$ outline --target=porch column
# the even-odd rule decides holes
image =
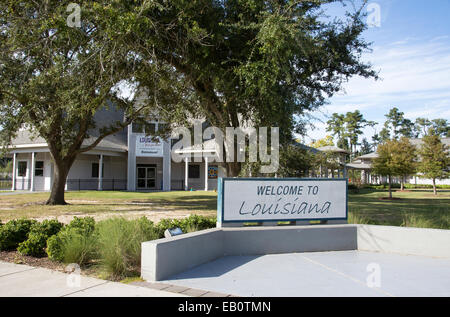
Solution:
[[[205,156],[205,173],[204,177],[205,181],[205,191],[208,191],[208,158],[209,157]]]
[[[187,157],[185,157],[185,185],[184,183],[185,191],[189,190],[188,189],[188,163],[189,161]]]
[[[99,164],[98,181],[98,190],[101,191],[103,187],[103,154],[101,154],[99,160]]]
[[[13,153],[13,163],[12,180],[12,186],[11,190],[14,191],[15,191],[16,187],[16,172],[17,174],[16,167],[17,153]]]
[[[35,187],[34,184],[35,165],[35,158],[36,154],[37,153],[33,152],[31,154],[31,160],[30,177],[30,186],[29,190],[32,192],[33,192]]]
[[[164,140],[163,147],[163,186],[162,190],[166,191],[170,191],[171,189],[171,160],[170,147],[170,143]]]

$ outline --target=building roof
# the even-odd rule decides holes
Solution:
[[[376,152],[373,152],[360,156],[356,158],[357,160],[366,159],[374,159],[378,157],[378,154]]]
[[[185,153],[214,152],[219,152],[218,150],[218,146],[220,146],[216,141],[215,139],[209,139],[211,140],[207,140],[200,144],[195,144],[188,147],[176,150],[175,149],[175,153]]]
[[[292,144],[292,145],[300,148],[313,153],[315,154],[319,152],[319,150],[315,148],[311,147],[296,141],[295,140]]]
[[[377,158],[378,156],[379,155],[375,152],[373,152],[357,157],[356,160],[367,159],[371,160]],[[423,139],[409,139],[411,144],[417,147],[420,147],[423,143]],[[446,145],[449,146],[450,146],[450,138],[441,138],[441,142]]]
[[[326,152],[342,153],[349,154],[349,152],[345,150],[335,146],[326,146],[317,148],[319,151]]]
[[[372,168],[372,164],[365,163],[359,162],[354,162],[344,165],[348,168],[353,169],[370,169]]]
[[[89,131],[88,130],[90,137],[84,140],[82,147],[88,146],[94,142],[100,134],[99,130],[115,122],[119,122],[123,121],[123,112],[109,108],[103,108],[95,114],[94,118],[97,125],[96,129]],[[47,147],[46,140],[35,133],[28,129],[22,129],[17,132],[16,136],[11,143],[12,147],[30,148],[35,147]],[[126,128],[116,133],[105,137],[96,147],[96,149],[100,149],[124,152],[128,150],[127,143],[127,133]]]

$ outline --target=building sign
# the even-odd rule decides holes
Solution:
[[[343,179],[279,179],[275,178],[265,179],[220,178],[218,182],[218,208],[217,212],[218,222],[245,222],[278,221],[317,220],[347,220],[347,181]]]
[[[218,177],[218,167],[216,166],[209,166],[208,169],[208,178],[211,179],[217,179]]]
[[[144,134],[140,135],[136,135],[136,156],[160,157],[164,156],[163,155],[163,144],[164,143],[159,140],[157,142],[153,141],[151,136],[146,136]]]

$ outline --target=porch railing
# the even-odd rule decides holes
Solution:
[[[67,186],[67,190],[98,190],[98,186],[99,182],[98,179],[67,179],[66,184]],[[127,190],[127,179],[116,179],[102,179],[102,190],[112,190],[110,191],[119,190]]]

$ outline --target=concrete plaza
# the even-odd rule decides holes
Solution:
[[[171,277],[159,282],[168,284],[242,296],[267,296],[271,297],[282,296],[307,297],[362,296],[366,297],[383,296],[450,296],[450,259],[433,257],[359,251],[348,251],[316,252],[277,254],[254,256],[226,256]]]

